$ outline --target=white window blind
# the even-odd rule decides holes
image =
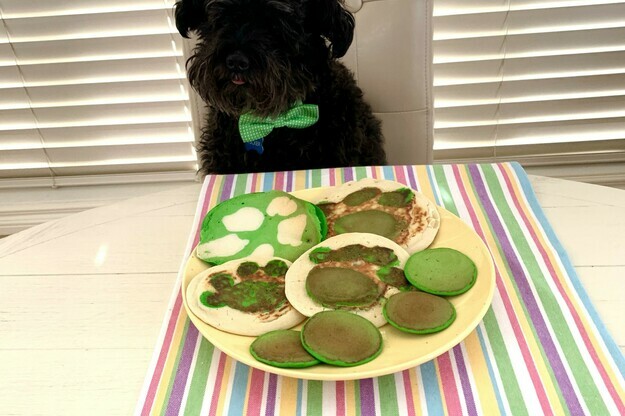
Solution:
[[[173,172],[187,174],[192,178],[197,168],[192,117],[181,37],[177,34],[172,13],[174,0],[0,0],[0,171],[0,181],[18,178],[45,178],[53,184],[71,177],[99,177],[99,184],[106,175]]]
[[[625,163],[625,1],[577,0],[434,0],[433,43],[435,119],[435,159],[451,161],[517,159],[528,165],[591,163]]]

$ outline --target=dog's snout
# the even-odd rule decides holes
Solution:
[[[226,66],[229,70],[234,71],[245,71],[249,69],[250,63],[248,57],[241,52],[237,51],[226,57]]]

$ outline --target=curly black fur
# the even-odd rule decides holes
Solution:
[[[352,42],[354,23],[353,16],[343,8],[341,0],[179,0],[175,7],[176,25],[181,34],[187,38],[189,31],[195,31],[200,40],[187,64],[188,78],[192,86],[209,107],[206,123],[198,145],[202,174],[285,170],[382,164],[386,163],[380,124],[363,98],[351,72],[335,59],[344,55]],[[238,130],[238,119],[241,114],[249,112],[259,116],[275,116],[287,110],[297,101],[319,105],[319,121],[305,129],[277,128],[264,139],[264,152],[246,151]]]

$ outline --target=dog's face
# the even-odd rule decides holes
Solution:
[[[196,31],[199,42],[187,64],[188,76],[192,86],[209,106],[234,117],[248,111],[260,116],[274,116],[288,109],[294,102],[304,99],[315,87],[318,64],[345,54],[352,40],[354,23],[353,16],[342,8],[341,0],[179,0],[176,4],[176,25],[182,35],[188,37],[189,31]]]

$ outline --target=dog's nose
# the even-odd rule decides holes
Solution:
[[[249,68],[249,64],[250,64],[249,60],[242,52],[236,51],[226,57],[226,66],[229,70],[234,71],[245,71]]]

